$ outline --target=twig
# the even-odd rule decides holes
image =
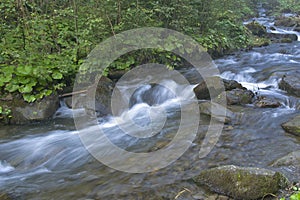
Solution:
[[[186,188],[183,188],[185,189],[181,191],[175,196],[175,200],[179,198],[183,193],[187,192],[192,193],[192,191]]]
[[[112,32],[115,38],[116,35],[111,21],[108,15],[107,14],[106,12],[106,16],[110,25]]]
[[[86,90],[80,90],[82,91],[70,92],[72,93],[67,93],[60,95],[59,94],[59,98],[69,97],[75,95],[85,93],[88,91]]]

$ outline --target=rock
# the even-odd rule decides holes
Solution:
[[[260,47],[267,46],[271,44],[271,40],[268,38],[266,38],[262,37],[264,38],[255,37],[252,42],[253,43],[251,43],[253,47]]]
[[[211,101],[204,101],[206,102],[201,102],[199,105],[199,110],[201,114],[203,114],[211,116],[212,118],[223,122],[224,118],[225,119],[225,123],[227,124],[231,123],[234,118],[236,118],[236,114],[224,107],[218,104],[210,102]],[[217,112],[213,114],[211,111],[212,105],[215,106]],[[225,116],[224,114],[225,112]]]
[[[296,27],[295,26],[294,31],[300,32],[300,26]]]
[[[283,124],[282,123],[282,128],[287,132],[288,132],[297,136],[300,136],[300,115],[297,116],[291,120]]]
[[[232,80],[222,79],[224,83],[224,86],[226,91],[230,91],[236,89],[245,89],[241,84],[234,80]]]
[[[9,115],[13,116],[7,121],[7,123],[12,124],[25,124],[33,122],[41,121],[46,120],[52,117],[55,113],[59,107],[59,100],[58,96],[54,95],[50,95],[52,96],[44,97],[43,99],[36,101],[32,103],[25,102],[21,97],[17,98],[17,97],[9,101],[1,101],[0,99],[0,105],[4,108],[6,108],[11,110],[11,114]]]
[[[253,100],[254,96],[255,96],[253,92],[249,90],[239,89],[233,89],[235,90],[227,91],[226,94],[227,104],[230,105],[238,105],[249,104],[253,102]]]
[[[0,191],[0,200],[12,200],[12,198],[10,198],[8,194],[4,193],[1,193]]]
[[[260,37],[264,36],[267,32],[267,31],[266,27],[265,27],[257,22],[253,21],[253,22],[246,24],[246,26],[252,33],[252,34],[257,36]]]
[[[284,43],[289,42],[296,41],[298,40],[298,36],[295,34],[285,34],[271,33],[267,33],[267,35],[266,35],[273,43],[277,43],[284,42]]]
[[[256,101],[255,101],[254,105],[257,107],[262,108],[276,108],[281,106],[281,103],[273,99],[271,99],[264,97],[258,97],[260,98]]]
[[[63,99],[63,100],[68,108],[72,108],[73,107],[72,104],[72,97],[67,97]]]
[[[111,114],[111,98],[114,87],[114,82],[108,78],[103,76],[102,76],[99,81],[97,85],[96,84],[88,89],[85,98],[79,101],[84,101],[82,103],[87,113],[92,115],[95,111],[98,117],[104,116],[110,114]],[[80,102],[76,102],[77,106],[77,107],[81,107]],[[96,92],[93,96],[93,93],[96,88]],[[95,107],[95,110],[92,108]]]
[[[296,71],[294,72],[288,73],[285,75],[284,75],[279,84],[279,88],[288,92],[289,94],[294,95],[298,97],[300,97],[300,71]]]
[[[128,70],[111,70],[108,75],[108,78],[112,80],[119,80],[124,74],[128,72]]]
[[[208,100],[211,98],[210,95],[209,91],[210,91],[214,94],[219,94],[225,90],[226,91],[228,91],[239,88],[239,89],[243,89],[243,86],[239,83],[237,81],[231,80],[222,79],[219,77],[213,77],[208,80],[213,84],[210,85],[224,85],[224,88],[210,88],[208,89],[206,84],[205,81],[203,81],[194,88],[194,91],[198,99],[204,99]]]
[[[277,19],[274,24],[275,26],[288,27],[299,27],[300,25],[300,18],[298,17],[281,17]]]
[[[141,103],[145,103],[151,106],[161,104],[167,100],[168,99],[175,98],[176,96],[172,91],[165,87],[161,85],[157,84],[147,84],[149,85],[144,85],[135,90],[135,91],[132,95],[129,100],[129,108],[131,108],[136,104]]]
[[[294,151],[296,152],[292,152],[285,156],[279,159],[272,164],[273,167],[290,166],[300,167],[300,151]]]
[[[197,98],[201,100],[202,99],[210,100],[209,99],[211,98],[210,95],[209,91],[216,91],[216,93],[221,93],[222,91],[222,89],[218,89],[217,92],[215,88],[208,88],[206,83],[207,82],[203,81],[201,83],[197,85],[194,89],[194,92]],[[221,79],[218,77],[213,77],[210,79],[213,83],[216,82],[216,84],[221,84]]]
[[[282,38],[280,41],[280,43],[291,43],[294,41],[290,38]]]
[[[202,171],[200,174],[193,179],[196,183],[201,185],[205,185],[209,187],[211,191],[215,192],[238,199],[248,200],[261,198],[268,194],[273,194],[277,193],[280,189],[286,187],[288,181],[281,173],[265,169],[246,167],[241,167],[231,165],[227,166],[223,166]]]

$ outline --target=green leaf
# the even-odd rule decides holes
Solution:
[[[32,67],[30,66],[18,66],[16,72],[17,75],[22,76],[27,76],[32,74]]]
[[[37,98],[33,95],[29,94],[23,94],[23,96],[24,100],[30,103],[35,101],[36,99]]]
[[[292,195],[291,194],[290,200],[300,200],[300,192],[297,193]]]
[[[7,85],[6,84],[5,90],[7,90],[7,91],[12,93],[13,92],[17,91],[19,89],[19,85],[18,85],[11,83]]]
[[[33,88],[32,85],[25,85],[23,86],[17,90],[21,93],[28,93],[32,92]]]
[[[52,78],[55,79],[62,79],[63,77],[63,75],[59,72],[55,71],[52,75]]]
[[[21,77],[17,77],[18,82],[22,84],[28,84],[31,80],[31,78],[22,77],[21,75]]]

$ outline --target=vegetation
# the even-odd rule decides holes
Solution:
[[[4,107],[0,106],[0,121],[4,122],[8,122],[10,118],[12,118],[11,114],[11,110],[7,108],[2,108]]]
[[[280,198],[280,200],[287,200],[285,199],[294,200],[300,200],[300,192],[299,183],[298,183],[294,185],[293,185],[289,188],[286,190],[289,191],[290,194],[288,196]]]
[[[300,1],[298,0],[263,0],[264,3],[267,8],[275,15],[279,15],[282,13],[295,13],[300,14]]]
[[[45,1],[31,0],[2,0],[0,6],[0,33],[1,37],[0,46],[0,94],[13,93],[20,93],[26,101],[31,102],[53,93],[67,86],[71,86],[75,75],[79,66],[94,47],[105,39],[123,31],[139,27],[163,27],[179,31],[191,36],[213,55],[218,56],[228,51],[247,47],[249,43],[249,33],[242,23],[243,19],[255,14],[253,11],[257,2],[245,0],[159,0],[155,1],[105,0],[72,0],[68,1],[64,0]],[[180,62],[179,58],[167,52],[162,53],[159,49],[151,51],[142,51],[130,53],[123,58],[119,59],[111,65],[111,69],[127,69],[146,60],[159,61],[165,61],[171,65]],[[239,9],[235,9],[238,4]]]

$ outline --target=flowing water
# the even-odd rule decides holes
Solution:
[[[134,174],[122,172],[107,167],[99,162],[89,154],[82,144],[74,125],[72,118],[72,111],[63,104],[52,121],[39,124],[24,126],[16,126],[0,127],[0,194],[4,192],[16,199],[157,199],[161,197],[172,199],[186,187],[192,194],[200,191],[189,179],[199,173],[201,169],[227,164],[233,164],[243,166],[253,166],[269,168],[275,160],[293,151],[300,150],[300,138],[287,133],[281,128],[281,124],[299,113],[300,99],[289,95],[278,88],[278,83],[283,75],[287,72],[292,72],[300,69],[300,41],[289,44],[273,44],[267,47],[257,48],[247,52],[241,52],[215,60],[223,78],[232,79],[242,83],[246,87],[260,95],[273,97],[283,104],[278,108],[256,108],[251,105],[229,107],[233,111],[240,114],[238,122],[233,124],[231,128],[225,127],[217,144],[208,156],[200,159],[199,154],[202,140],[208,127],[209,118],[201,116],[198,135],[189,148],[178,160],[167,167],[150,173]],[[145,95],[145,91],[151,90],[151,85],[146,85],[138,90],[133,98],[130,110],[125,111],[118,117],[125,125],[131,117],[141,126],[146,126],[149,121],[149,112],[155,113],[155,109],[164,109],[167,117],[167,121],[162,130],[150,140],[124,135],[114,122],[113,118],[105,118],[99,119],[100,126],[104,128],[111,141],[117,145],[129,151],[136,152],[148,152],[157,150],[169,143],[176,133],[181,120],[179,99],[187,99],[187,105],[192,99],[192,88],[188,85],[177,85],[170,80],[165,80],[168,86],[176,88],[181,92],[181,96],[175,96],[164,88],[156,88]],[[289,166],[276,169],[283,172],[292,180],[300,179],[300,170]],[[261,9],[261,17],[255,19],[268,27],[274,26],[273,19],[265,16]],[[288,29],[277,28],[275,31],[291,33]],[[159,119],[159,112],[154,115]],[[183,71],[188,74],[193,71]],[[80,114],[83,110],[75,111]],[[191,196],[185,199],[193,199]]]

